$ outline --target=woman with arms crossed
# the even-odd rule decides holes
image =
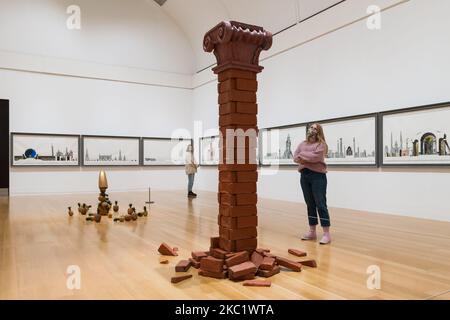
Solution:
[[[331,242],[330,230],[330,219],[326,200],[327,178],[327,167],[325,161],[325,156],[328,150],[324,135],[323,130],[320,124],[316,123],[309,127],[306,140],[300,143],[294,154],[294,162],[298,163],[301,176],[300,182],[304,197],[307,207],[309,224],[310,228],[309,232],[302,236],[302,240],[317,240],[316,228],[318,221],[317,212],[320,218],[320,222],[324,232],[320,244],[327,244]]]

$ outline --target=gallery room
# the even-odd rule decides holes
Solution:
[[[450,29],[449,0],[0,0],[0,120],[1,124],[0,195],[0,300],[243,300],[249,302],[256,300],[450,300],[450,208],[448,199],[450,183]]]

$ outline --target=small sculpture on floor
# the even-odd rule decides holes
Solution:
[[[113,207],[113,211],[116,213],[118,213],[119,210],[118,201],[115,201],[115,203]]]
[[[72,207],[68,207],[68,214],[69,216],[73,216],[74,213],[73,212],[71,208]]]
[[[97,213],[103,216],[108,216],[110,210],[112,206],[112,204],[107,194],[106,195],[106,190],[108,187],[108,185],[105,171],[101,170],[99,174],[99,181],[98,183],[100,191],[100,194],[98,198],[99,202],[97,210]]]

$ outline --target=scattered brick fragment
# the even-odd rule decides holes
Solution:
[[[271,282],[270,281],[258,280],[246,280],[248,281],[244,281],[243,286],[263,287],[269,287],[271,286]]]
[[[276,258],[268,257],[264,257],[262,262],[259,267],[260,270],[265,270],[269,271],[273,269],[275,265],[276,260],[274,259]]]
[[[160,254],[168,256],[177,256],[178,254],[174,251],[173,250],[170,246],[165,243],[162,243],[159,248],[158,251]]]
[[[214,257],[209,256],[205,258],[203,258],[200,262],[200,269],[204,271],[214,272],[219,273],[223,271],[224,260],[223,262],[223,260],[214,258]]]
[[[219,279],[223,279],[227,278],[227,271],[217,272],[212,272],[200,269],[198,274],[201,276],[214,278]]]
[[[233,266],[228,269],[230,279],[235,279],[240,278],[249,274],[253,274],[254,275],[256,273],[257,269],[254,263],[250,261],[248,261],[241,264]]]
[[[307,253],[296,249],[288,249],[288,251],[289,253],[298,257],[303,257],[307,256]]]
[[[191,254],[193,259],[194,259],[199,262],[200,262],[200,260],[207,257],[209,255],[205,252],[201,251],[196,251],[198,252],[192,252]]]
[[[244,262],[249,261],[249,255],[247,251],[243,251],[241,252],[236,254],[225,260],[226,266],[229,267],[240,264]]]
[[[251,261],[255,264],[256,268],[259,268],[262,262],[263,262],[264,256],[259,253],[256,251],[254,251],[251,256]]]
[[[272,270],[263,270],[259,269],[257,273],[258,276],[268,278],[274,276],[276,274],[280,273],[281,269],[279,266],[274,266]]]
[[[276,257],[276,261],[278,264],[279,265],[296,272],[300,272],[302,267],[302,265],[301,264],[285,258],[280,257]]]
[[[192,277],[192,275],[184,275],[180,276],[175,276],[171,278],[171,282],[174,283],[178,283],[184,280],[188,279]]]
[[[317,264],[315,260],[308,260],[304,261],[299,261],[299,262],[301,265],[313,268],[317,268]]]
[[[182,260],[178,262],[178,263],[175,267],[175,271],[178,272],[187,272],[191,266],[191,262],[188,260]]]

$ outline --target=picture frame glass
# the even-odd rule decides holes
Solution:
[[[188,145],[192,145],[192,141],[188,139],[159,139],[143,138],[143,165],[184,165],[186,161],[186,153]]]
[[[382,117],[382,142],[383,164],[394,165],[450,165],[450,143],[448,142],[450,130],[450,106],[435,108],[428,108],[421,110],[407,111],[399,113],[385,114]]]
[[[306,134],[306,125],[301,125],[297,126],[293,126],[281,128],[272,128],[261,130],[260,135],[260,153],[259,157],[261,165],[296,165],[293,160],[293,155],[298,145],[305,140]]]
[[[320,123],[323,129],[328,148],[325,161],[329,165],[377,165],[376,130],[376,115],[368,117],[350,119],[346,119]]]
[[[18,134],[12,133],[12,166],[79,166],[79,136],[74,136],[35,134]]]
[[[140,138],[115,137],[85,136],[83,138],[83,165],[90,166],[139,166],[140,164],[139,158],[140,152]]]

